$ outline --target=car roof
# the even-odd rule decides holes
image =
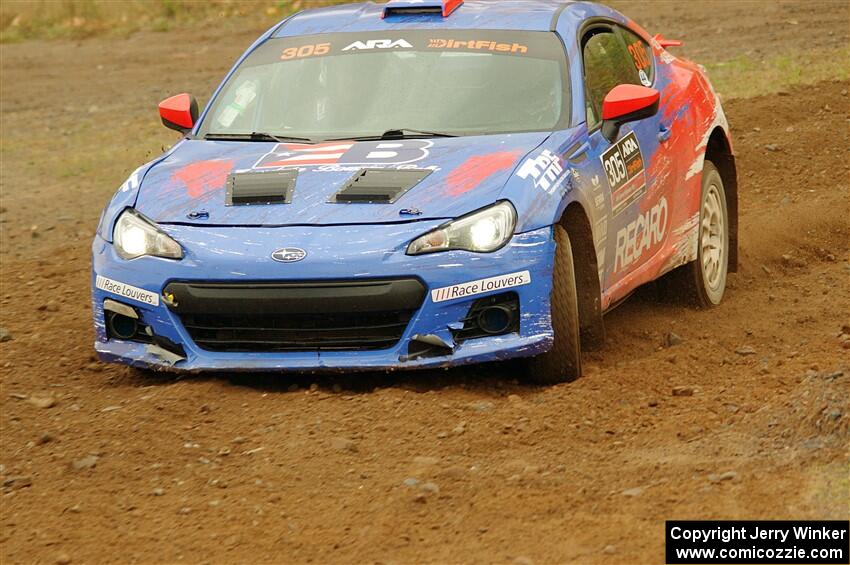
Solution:
[[[549,31],[556,17],[566,8],[582,6],[584,11],[594,5],[583,2],[543,0],[465,0],[458,8],[446,17],[440,15],[394,16],[382,18],[386,3],[368,2],[340,5],[302,11],[287,20],[274,32],[273,37],[287,37],[323,33],[418,29],[484,29],[538,31]]]

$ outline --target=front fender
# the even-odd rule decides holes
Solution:
[[[102,212],[98,225],[96,233],[106,241],[111,243],[114,224],[118,216],[124,209],[135,205],[142,183],[147,174],[155,165],[163,160],[181,145],[186,139],[182,139],[163,154],[137,168],[117,190]]]
[[[526,155],[519,163],[506,183],[501,197],[512,201],[518,213],[517,233],[522,233],[557,224],[568,205],[578,201],[586,211],[590,205],[589,198],[581,188],[580,172],[568,158],[582,150],[582,143],[586,138],[586,129],[581,125],[574,128],[553,133],[546,141]]]

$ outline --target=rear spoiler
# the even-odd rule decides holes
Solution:
[[[683,46],[683,42],[680,40],[666,39],[659,33],[654,36],[654,40],[663,48]]]

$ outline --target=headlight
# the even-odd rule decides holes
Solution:
[[[516,222],[516,211],[508,201],[503,201],[489,207],[452,221],[419,237],[410,243],[407,249],[407,254],[416,255],[449,250],[464,250],[478,252],[492,252],[504,246],[513,234]]]
[[[179,259],[183,258],[183,250],[179,244],[149,220],[134,210],[128,207],[119,217],[115,224],[113,235],[114,246],[120,256],[125,259],[131,259],[146,255],[168,258]]]

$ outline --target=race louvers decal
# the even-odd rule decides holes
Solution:
[[[349,141],[313,144],[279,143],[270,152],[260,158],[254,166],[254,169],[273,169],[319,165],[356,165],[360,166],[397,165],[413,163],[421,160],[429,155],[429,149],[433,143],[427,140],[401,140],[397,141],[381,141],[356,143]]]
[[[96,281],[97,288],[116,295],[126,299],[135,301],[152,306],[159,306],[159,294],[118,281],[110,279],[97,274]]]
[[[611,189],[612,209],[615,216],[619,214],[646,192],[646,183],[644,162],[640,148],[634,132],[631,132],[602,154],[601,159]]]
[[[530,284],[531,280],[530,271],[524,271],[483,279],[468,282],[436,289],[431,291],[431,297],[433,302],[437,303],[455,299],[464,298],[488,292]]]

